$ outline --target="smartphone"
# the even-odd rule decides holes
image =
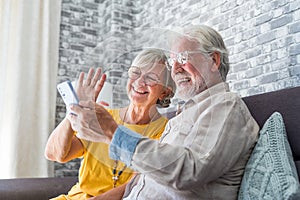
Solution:
[[[73,87],[71,82],[70,81],[66,81],[57,85],[57,88],[59,92],[62,97],[63,100],[67,107],[68,106],[72,104],[79,104],[79,100],[77,95]]]

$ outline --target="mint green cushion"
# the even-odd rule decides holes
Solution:
[[[239,199],[246,200],[266,199],[271,200],[283,200],[300,199],[300,187],[296,169],[293,159],[291,149],[288,142],[285,128],[281,114],[275,111],[265,123],[262,129],[257,143],[246,166],[239,193]]]

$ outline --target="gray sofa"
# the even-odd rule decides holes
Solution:
[[[49,178],[28,178],[6,179],[0,179],[0,200],[47,200],[51,198],[67,192],[77,181],[77,177],[53,177]]]
[[[281,113],[283,117],[287,132],[288,138],[292,151],[296,168],[297,166],[298,178],[300,173],[300,136],[299,132],[300,128],[300,87],[294,87],[296,88],[291,88],[243,98],[253,116],[257,121],[261,128],[267,119],[273,112],[277,111]],[[45,200],[63,193],[66,193],[77,180],[77,177],[66,177],[64,178],[39,178],[17,179],[4,179],[0,180],[0,200]]]

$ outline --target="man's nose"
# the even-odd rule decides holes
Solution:
[[[181,64],[176,60],[173,65],[172,67],[173,73],[182,72],[183,70],[182,66],[183,68],[183,64]]]

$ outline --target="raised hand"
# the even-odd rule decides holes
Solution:
[[[94,69],[95,68],[90,68],[90,69],[85,80],[84,79],[84,72],[81,72],[79,76],[79,78],[76,84],[76,92],[80,101],[87,101],[91,100],[95,102],[97,100],[98,96],[102,89],[105,81],[106,79],[106,75],[104,74],[101,75],[101,71],[102,72],[101,68],[97,68],[96,73]],[[102,104],[105,105],[105,103]]]

